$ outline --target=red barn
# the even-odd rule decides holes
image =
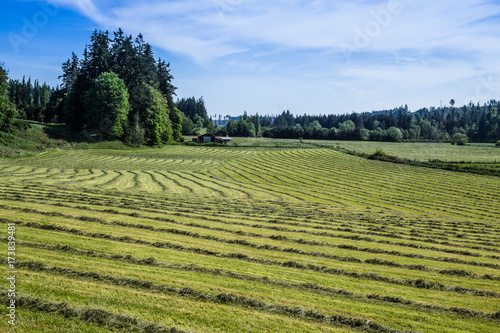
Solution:
[[[208,133],[203,134],[198,136],[199,137],[193,138],[193,142],[202,143],[216,143],[216,136]]]

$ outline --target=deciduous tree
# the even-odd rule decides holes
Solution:
[[[96,80],[92,88],[85,94],[85,105],[86,109],[85,116],[86,123],[89,128],[98,128],[108,137],[112,139],[121,139],[124,135],[130,109],[128,100],[129,96],[124,82],[114,73],[102,73]]]

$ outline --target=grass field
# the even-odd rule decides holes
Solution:
[[[370,141],[337,141],[339,146],[347,149],[356,151],[361,153],[372,154],[379,148],[388,154],[391,155],[418,161],[438,160],[452,162],[476,162],[491,163],[500,162],[500,148],[495,147],[495,143],[474,143],[467,146],[458,146],[447,143],[416,143],[412,142],[404,143],[378,142]]]
[[[16,226],[16,260],[17,320],[16,331],[9,328],[6,306],[2,308],[0,331],[31,332],[475,332],[499,332],[500,319],[500,178],[369,160],[326,148],[258,147],[247,145],[238,147],[173,146],[154,150],[63,150],[25,159],[0,159],[0,233],[6,253],[8,224]],[[487,146],[484,152],[460,151],[461,156],[493,158]],[[6,305],[8,281],[2,278],[0,294]],[[427,154],[414,148],[407,151],[426,159]],[[379,147],[368,147],[367,154]]]

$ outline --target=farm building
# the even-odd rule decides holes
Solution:
[[[198,137],[193,138],[193,142],[202,143],[215,143],[216,141],[216,136],[212,134],[208,133],[204,133],[206,134],[199,135]]]
[[[192,141],[198,143],[226,143],[232,140],[232,138],[228,137],[221,137],[217,138],[214,134],[206,133],[192,138]]]

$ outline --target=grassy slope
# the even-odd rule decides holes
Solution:
[[[9,157],[13,158],[26,157],[31,157],[52,151],[65,148],[96,149],[125,149],[130,150],[131,148],[118,141],[108,142],[104,141],[99,137],[95,135],[85,135],[85,132],[74,132],[70,130],[63,124],[56,125],[52,124],[44,124],[36,122],[18,121],[12,131],[8,133],[0,132],[0,157]]]
[[[128,330],[138,329],[148,323],[195,332],[315,332],[380,331],[381,327],[428,332],[494,332],[500,322],[490,316],[500,309],[499,188],[500,178],[458,173],[371,161],[325,149],[294,149],[181,147],[176,146],[158,150],[84,150],[62,151],[32,158],[0,160],[0,225],[16,220],[19,240],[18,249],[19,289],[23,297],[44,299],[52,306],[20,307],[18,331],[40,332],[65,325],[68,331],[78,331],[92,321],[87,332],[122,331],[112,313],[142,320]],[[66,320],[57,310],[62,302],[67,303],[75,315]],[[366,325],[366,318],[382,326]]]
[[[10,133],[6,133],[0,132],[0,157],[23,157],[34,156],[46,151],[58,148],[70,146],[65,140],[58,140],[50,138],[47,134],[44,126],[38,125],[31,125],[32,127],[25,130],[15,129]]]

